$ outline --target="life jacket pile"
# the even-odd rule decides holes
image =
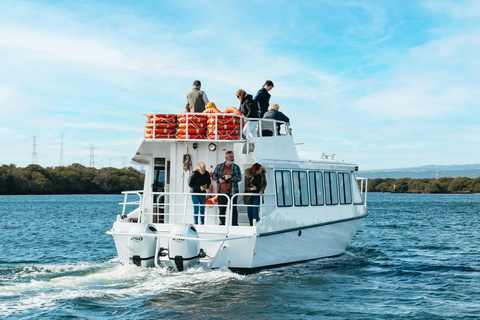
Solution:
[[[177,138],[180,139],[206,139],[207,123],[207,115],[200,113],[183,113],[177,117],[177,123],[178,121]]]
[[[171,139],[176,138],[177,122],[177,114],[149,114],[145,117],[147,117],[145,128],[145,138],[150,139],[154,138],[157,139]]]
[[[207,134],[209,139],[214,140],[236,140],[240,137],[241,131],[241,117],[234,116],[236,115],[242,116],[242,113],[237,109],[233,107],[228,107],[222,114],[217,108],[211,108],[204,111],[208,116]]]

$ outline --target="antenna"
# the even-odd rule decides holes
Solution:
[[[436,165],[436,178],[438,181],[438,175],[439,177],[438,170],[438,165]]]
[[[36,146],[37,148],[36,140],[37,136],[33,136],[33,143],[32,147],[33,145],[32,154],[32,164],[37,164],[37,155]]]

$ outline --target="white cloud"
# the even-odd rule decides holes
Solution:
[[[425,7],[433,12],[440,13],[460,19],[475,19],[480,17],[480,2],[476,0],[467,0],[465,1],[426,1],[422,3]]]

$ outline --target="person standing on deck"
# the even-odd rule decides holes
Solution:
[[[231,200],[233,195],[239,192],[238,184],[241,180],[241,172],[239,166],[234,163],[234,155],[233,151],[227,151],[225,154],[225,162],[217,165],[213,173],[212,179],[217,182],[218,193],[226,195],[226,196],[221,195],[218,197],[220,225],[225,225],[225,215],[227,207],[226,206],[228,201],[227,197]],[[238,213],[236,205],[237,201],[237,196],[232,201],[232,226],[238,226]]]
[[[200,224],[203,225],[205,220],[205,211],[206,195],[198,195],[198,193],[205,194],[211,184],[210,175],[206,170],[206,166],[203,162],[199,162],[196,169],[190,176],[189,181],[190,193],[197,193],[191,196],[192,198],[192,202],[194,205],[194,224],[198,224],[198,218],[200,214]]]
[[[237,99],[240,100],[240,104],[239,109],[246,118],[258,119],[259,113],[258,115],[258,110],[253,100],[252,95],[246,93],[243,89],[239,89],[236,94]],[[242,131],[243,135],[247,137],[257,137],[257,121],[248,124],[249,120],[245,120],[244,127]]]
[[[255,163],[252,167],[245,170],[245,192],[248,195],[244,195],[243,200],[245,205],[248,205],[247,209],[247,213],[250,224],[250,226],[253,226],[253,220],[259,221],[259,210],[260,200],[262,195],[265,190],[267,185],[266,174],[266,169],[259,164],[260,163]]]
[[[254,98],[255,106],[258,108],[259,118],[263,118],[264,115],[267,111],[269,105],[269,101],[271,96],[269,92],[274,86],[273,82],[271,80],[267,80],[262,88],[259,90]]]
[[[187,95],[187,100],[190,107],[190,112],[203,112],[205,109],[205,107],[209,102],[205,92],[200,90],[201,88],[201,83],[199,80],[195,80],[193,84],[193,89]]]

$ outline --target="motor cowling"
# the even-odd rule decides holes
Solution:
[[[175,224],[170,233],[171,238],[169,239],[168,256],[171,263],[171,267],[179,271],[180,271],[198,264],[199,244],[197,240],[184,239],[187,238],[198,238],[198,234],[193,224],[180,223],[179,224]]]
[[[129,263],[132,264],[143,267],[154,267],[155,246],[155,242],[156,238],[153,236],[147,236],[151,234],[155,234],[157,230],[153,225],[145,223],[138,223],[131,228],[129,233],[130,233],[128,241],[128,251]]]

